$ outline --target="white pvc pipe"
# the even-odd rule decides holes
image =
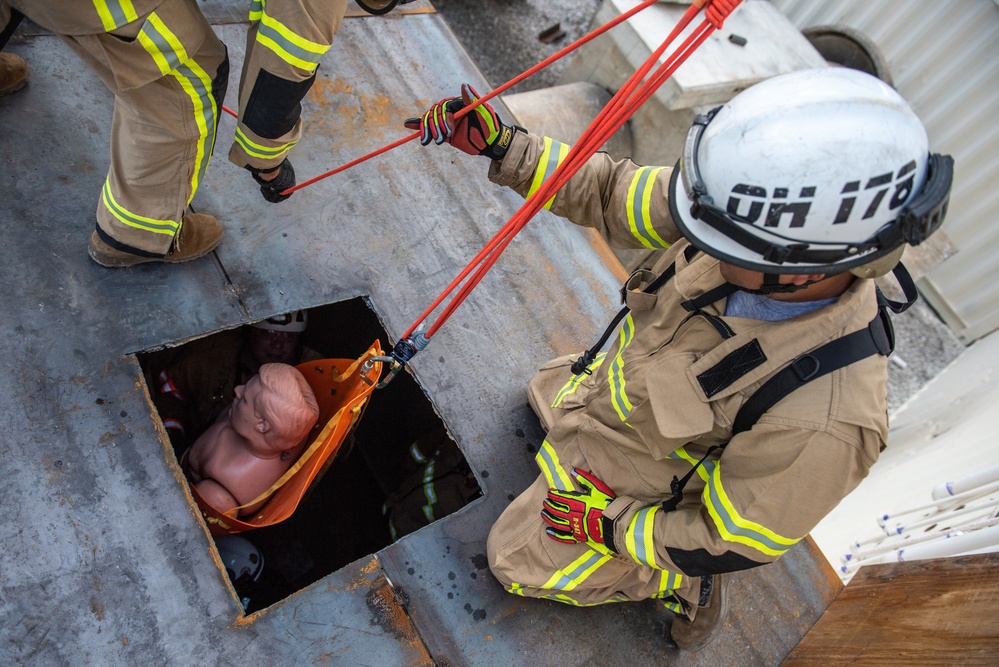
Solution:
[[[863,550],[853,555],[847,560],[858,561],[868,561],[885,553],[907,548],[912,545],[919,544],[938,539],[949,533],[942,531],[931,533],[926,533],[916,536],[907,536],[901,539],[890,541],[886,540],[874,548]],[[961,531],[968,532],[999,525],[999,518],[995,517],[962,526]],[[952,533],[958,531],[948,531]]]
[[[966,501],[982,497],[999,490],[999,480],[979,487],[974,488],[952,496],[946,496],[925,504],[908,509],[882,515],[876,520],[880,527],[884,528],[889,520],[917,512],[935,509],[942,511]]]
[[[994,465],[953,481],[939,485],[932,490],[932,497],[935,499],[941,499],[962,493],[973,488],[994,482],[999,480],[999,465]]]
[[[954,556],[962,554],[970,550],[975,550],[990,547],[999,547],[999,525],[961,534],[952,534],[940,539],[897,550],[898,561],[910,561]]]
[[[943,523],[941,530],[947,530],[959,527],[953,523],[953,519],[971,514],[985,512],[993,516],[995,515],[997,508],[995,504],[990,505],[970,505],[958,510],[954,510],[929,516],[908,524],[898,524],[892,528],[884,527],[885,535],[891,537],[898,535],[911,534],[918,529]]]

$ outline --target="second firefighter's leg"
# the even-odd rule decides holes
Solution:
[[[277,202],[288,198],[280,193],[295,184],[294,172],[286,156],[302,136],[301,102],[313,84],[320,59],[330,47],[343,19],[347,0],[307,0],[268,3],[264,0],[255,0],[251,7],[246,53],[240,80],[239,117],[234,141],[228,159],[238,166],[248,169],[261,187],[262,194],[268,201]]]

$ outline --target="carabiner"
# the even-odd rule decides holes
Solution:
[[[360,371],[362,381],[369,385],[375,385],[376,389],[384,388],[398,373],[403,366],[398,360],[391,356],[373,356],[363,362]],[[385,363],[390,364],[390,370],[386,379],[375,384],[375,380],[369,379],[368,374],[376,362]]]

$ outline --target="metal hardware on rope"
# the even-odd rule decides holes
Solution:
[[[410,335],[403,338],[397,342],[388,356],[374,356],[362,363],[361,372],[362,380],[368,384],[374,384],[374,380],[369,380],[366,375],[377,361],[388,364],[390,368],[389,374],[376,385],[376,389],[384,388],[399,372],[416,353],[426,348],[429,343],[429,337],[424,334],[422,329]]]

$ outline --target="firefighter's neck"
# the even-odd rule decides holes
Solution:
[[[831,275],[819,274],[781,274],[778,281],[782,284],[803,286],[796,291],[768,294],[769,298],[786,302],[804,302],[835,298],[843,294],[857,278],[848,272]],[[748,290],[757,290],[763,286],[764,273],[741,268],[720,261],[721,274],[728,282]]]

